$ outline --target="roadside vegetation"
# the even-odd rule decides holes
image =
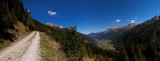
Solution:
[[[64,52],[62,51],[64,50],[60,50],[61,47],[59,43],[58,43],[54,40],[48,36],[44,33],[41,32],[40,34],[41,40],[40,41],[41,55],[42,60],[40,61],[67,61],[67,59]]]
[[[5,41],[1,39],[0,40],[4,42],[2,43],[0,43],[0,50],[4,48],[5,47],[9,46],[11,43],[11,41],[7,41],[9,40]]]

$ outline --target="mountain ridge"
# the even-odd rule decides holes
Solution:
[[[89,36],[94,39],[97,40],[95,39],[102,40],[109,40],[116,41],[118,36],[122,35],[123,33],[124,32],[129,30],[130,29],[134,28],[136,25],[136,23],[130,23],[129,25],[123,26],[116,26],[112,28],[110,28],[104,31],[93,33],[88,34],[88,36]]]
[[[118,49],[121,53],[122,52],[124,53],[120,55],[122,56],[129,57],[127,58],[133,61],[136,60],[142,61],[140,60],[149,61],[159,61],[160,55],[159,56],[160,52],[160,40],[159,42],[160,38],[159,39],[160,35],[160,29],[159,31],[160,25],[160,16],[156,16],[151,19],[134,27],[134,28],[124,33],[125,34],[119,41],[119,46],[117,47],[117,51]],[[125,60],[124,58],[123,60]],[[123,49],[125,50],[122,50]],[[140,58],[137,58],[138,57]]]

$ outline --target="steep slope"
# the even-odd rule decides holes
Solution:
[[[138,25],[132,29],[126,32],[125,31],[125,36],[119,40],[120,42],[120,46],[116,49],[119,50],[121,53],[120,58],[122,61],[126,60],[139,61],[159,61],[160,59],[160,34],[159,36],[160,32],[160,16],[158,17],[159,16],[155,16],[155,17],[143,23]],[[125,59],[122,59],[123,58]]]
[[[30,30],[33,30],[34,25],[32,21],[32,19],[29,13],[23,8],[23,4],[21,0],[1,0],[0,3],[0,27],[1,31],[0,29],[0,49],[4,47],[9,45],[10,43],[15,41],[20,38],[21,38],[26,35],[26,34],[30,32]]]
[[[20,36],[20,33],[25,33],[31,31],[29,30],[34,30],[35,26],[34,26],[32,17],[30,15],[28,11],[27,13],[27,9],[24,9],[23,5],[22,0],[13,0],[15,1],[11,0],[1,0],[0,3],[0,10],[1,8],[0,13],[0,29],[1,27],[0,34],[0,38],[3,40],[7,40],[14,41],[19,34]],[[2,42],[3,44],[3,41]]]

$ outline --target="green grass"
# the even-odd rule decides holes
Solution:
[[[109,40],[97,40],[96,44],[100,47],[104,49],[109,50],[115,51],[115,47],[114,47],[112,42]]]

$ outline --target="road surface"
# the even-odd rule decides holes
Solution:
[[[33,32],[27,36],[23,38],[17,42],[4,49],[0,51],[0,61],[40,61],[40,59],[41,59],[39,55],[40,55],[40,39],[39,32],[33,31],[35,32]]]

